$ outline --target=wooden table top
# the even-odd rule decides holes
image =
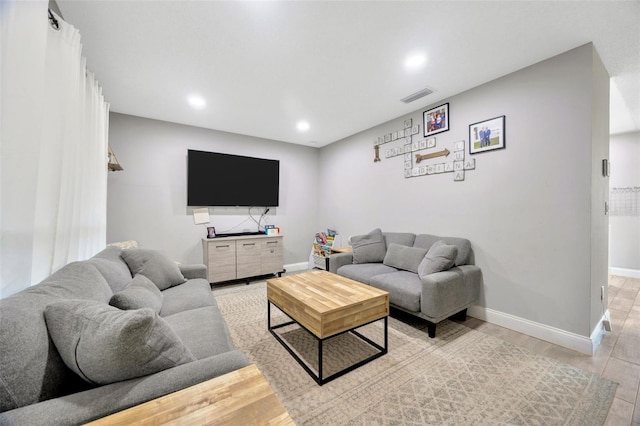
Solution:
[[[387,316],[389,312],[389,293],[336,274],[320,270],[314,270],[308,272],[267,280],[267,295],[268,299],[303,326],[320,338],[325,338]]]
[[[332,247],[331,250],[332,253],[348,253],[353,252],[353,251],[352,247],[348,246],[344,247],[335,247],[337,248]]]
[[[218,377],[97,420],[89,424],[93,426],[100,425],[216,425],[225,424],[260,425],[296,425],[256,366],[254,364]]]

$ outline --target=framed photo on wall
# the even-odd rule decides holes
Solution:
[[[449,130],[449,102],[444,104],[423,112],[423,122],[424,136],[427,137],[431,135]]]
[[[497,117],[469,125],[469,153],[472,154],[505,148],[505,115]]]

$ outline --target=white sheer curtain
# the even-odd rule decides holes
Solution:
[[[0,246],[0,298],[36,283],[71,261],[86,259],[103,248],[106,241],[106,217],[108,114],[109,107],[93,74],[87,71],[85,59],[81,55],[80,33],[76,29],[58,17],[59,31],[53,28],[47,19],[48,1],[1,1],[2,26],[2,79],[0,89],[1,105],[0,218],[2,238]]]

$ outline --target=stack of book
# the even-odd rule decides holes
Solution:
[[[326,265],[326,259],[330,257],[331,253],[331,248],[335,246],[336,242],[337,232],[331,229],[327,229],[327,232],[322,232],[316,233],[312,251],[313,261],[316,267],[324,269]]]
[[[336,234],[335,230],[328,229],[326,233],[322,232],[316,233],[315,237],[314,246],[314,255],[322,257],[329,257],[331,253],[331,249],[334,245]]]

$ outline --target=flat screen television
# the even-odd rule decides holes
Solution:
[[[193,150],[188,150],[188,206],[237,206],[260,207],[275,207],[279,205],[279,161],[275,160]]]

